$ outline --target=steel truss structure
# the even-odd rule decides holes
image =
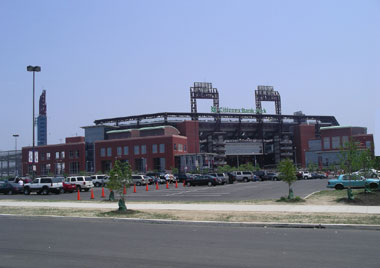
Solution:
[[[258,86],[256,91],[255,89],[255,94],[256,110],[261,111],[262,111],[262,107],[261,102],[264,101],[268,101],[275,102],[275,110],[277,115],[281,115],[281,98],[279,92],[274,90],[272,86]]]
[[[196,100],[199,99],[212,99],[213,101],[213,106],[216,107],[216,110],[219,111],[219,94],[217,89],[212,87],[212,83],[204,82],[194,82],[194,86],[190,88],[191,113],[193,114],[193,119],[196,119],[197,113],[197,104]]]

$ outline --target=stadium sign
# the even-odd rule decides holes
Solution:
[[[234,113],[253,114],[261,114],[266,113],[266,110],[264,109],[254,109],[250,108],[250,109],[243,108],[237,109],[226,107],[220,107],[219,109],[215,106],[211,106],[211,112],[214,113]]]

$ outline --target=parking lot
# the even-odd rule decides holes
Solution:
[[[133,193],[133,186],[127,190],[127,201],[150,202],[159,201],[176,202],[219,201],[217,202],[226,201],[260,200],[277,199],[288,194],[288,186],[285,182],[279,181],[262,181],[258,182],[238,183],[214,186],[210,187],[206,186],[199,186],[185,187],[180,182],[177,189],[174,184],[169,184],[169,189],[166,189],[166,184],[160,185],[158,191],[155,185],[149,185],[149,189],[147,192],[145,186],[136,187],[136,193]],[[36,200],[69,201],[77,200],[77,192],[69,193],[42,195],[33,194],[27,195],[20,194],[14,195],[6,195],[0,194],[0,199]],[[326,190],[327,179],[317,179],[315,180],[300,180],[294,183],[293,189],[296,196],[304,197],[316,191]],[[108,198],[109,190],[105,188],[105,194],[106,198],[101,197],[102,188],[94,187],[94,199],[91,199],[91,192],[80,192],[80,198],[84,201],[100,201]]]

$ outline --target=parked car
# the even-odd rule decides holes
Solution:
[[[67,177],[65,180],[65,182],[69,182],[76,185],[76,189],[80,191],[84,190],[85,191],[89,191],[92,187],[93,189],[94,185],[92,182],[92,178],[89,176],[70,176],[72,177]]]
[[[152,178],[154,184],[165,184],[166,182],[166,180],[158,176],[150,176],[148,177]]]
[[[228,182],[229,184],[233,184],[236,180],[236,174],[235,176],[232,172],[228,172],[227,174],[228,178]]]
[[[132,175],[132,181],[134,185],[135,183],[137,187],[138,186],[149,184],[149,179],[152,179],[148,176],[144,175]]]
[[[191,177],[191,174],[184,173],[181,173],[173,175],[176,177],[178,182],[182,182],[189,178],[190,175]]]
[[[103,174],[104,175],[92,175],[91,178],[93,183],[95,187],[98,187],[105,186],[108,181],[109,181],[109,177],[108,176]]]
[[[233,171],[232,174],[236,177],[236,181],[241,182],[246,182],[253,181],[254,176],[252,172],[248,171]]]
[[[223,185],[227,183],[228,181],[228,176],[225,176],[224,173],[210,173],[207,175],[210,175],[218,178],[219,180],[217,181],[221,182],[219,183]]]
[[[23,186],[19,185],[18,183],[7,181],[0,181],[0,193],[2,193],[6,195],[9,194],[23,193]]]
[[[275,181],[279,180],[279,173],[275,172],[265,172],[265,174],[262,178],[262,180],[270,180]]]
[[[324,173],[320,173],[314,172],[316,173],[311,173],[312,179],[326,179],[327,177],[328,176]]]
[[[258,171],[254,171],[253,173],[257,178],[259,180],[263,180],[263,176],[265,176],[266,172],[262,170],[256,170]]]
[[[338,177],[334,179],[328,180],[327,188],[334,188],[337,190],[341,190],[345,188],[351,187],[352,188],[363,188],[367,185],[372,189],[376,189],[378,188],[380,184],[380,180],[375,178],[366,178],[362,176],[354,175],[343,174],[338,176]]]
[[[43,177],[45,178],[38,178],[34,179],[31,183],[28,183],[24,185],[24,195],[28,195],[32,192],[37,192],[37,194],[42,194],[47,195],[51,192],[58,194],[60,194],[63,189],[62,181],[61,178],[47,177]]]
[[[63,187],[63,191],[64,193],[68,192],[72,193],[72,192],[76,191],[77,187],[76,189],[76,184],[73,184],[69,182],[66,182],[65,179],[62,183]]]
[[[199,175],[194,178],[186,180],[186,185],[189,186],[202,185],[215,186],[219,184],[221,184],[221,180],[218,177],[209,175]]]
[[[297,172],[297,178],[300,179],[312,179],[312,175],[311,173],[307,171],[301,171],[303,170]]]

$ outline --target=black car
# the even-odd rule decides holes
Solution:
[[[190,174],[180,173],[178,174],[174,174],[174,175],[177,179],[178,182],[182,182],[188,180],[186,179],[190,179],[191,175]]]
[[[262,180],[270,180],[275,181],[279,180],[279,174],[274,172],[266,172],[266,173],[262,178]]]
[[[6,194],[10,194],[23,193],[23,186],[22,186],[17,183],[6,181],[0,181],[0,193]]]
[[[261,170],[258,170],[253,172],[254,174],[255,175],[256,175],[259,180],[263,180],[263,178],[266,174],[265,171]]]
[[[328,177],[323,173],[311,173],[312,179],[325,179]]]
[[[214,186],[220,184],[219,180],[217,177],[209,175],[200,175],[194,178],[189,178],[185,180],[187,186],[203,185]]]

